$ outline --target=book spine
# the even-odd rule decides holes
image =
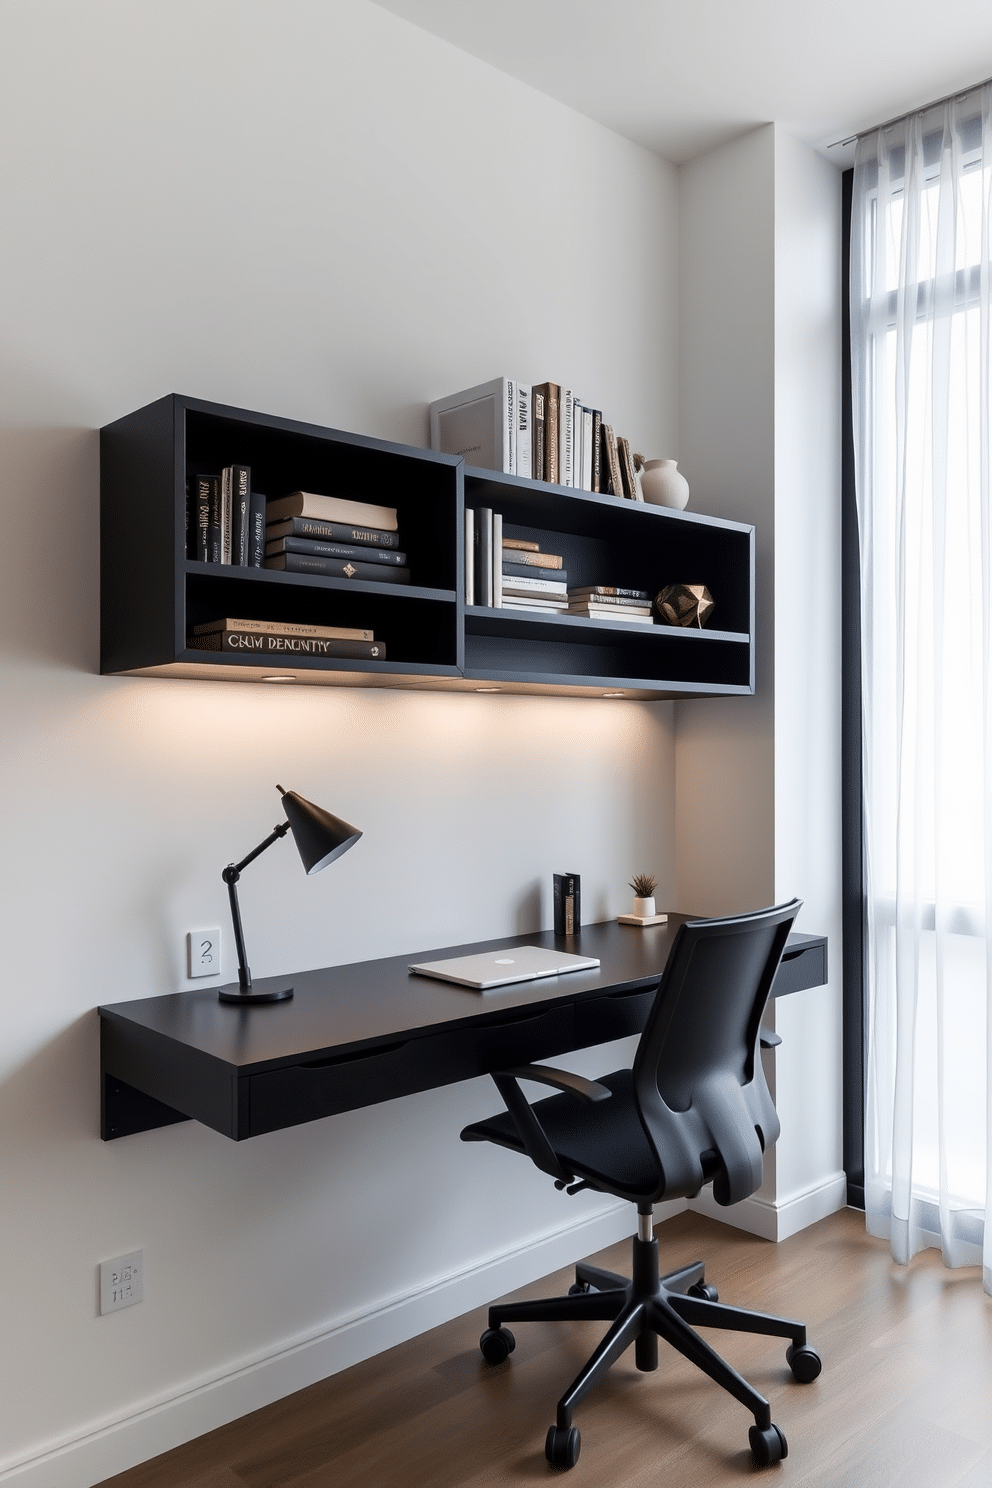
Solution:
[[[610,425],[604,423],[603,428],[604,446],[611,493],[618,498],[622,498],[624,494],[622,481],[620,473],[617,443],[614,428]]]
[[[473,509],[466,507],[464,513],[464,570],[465,604],[472,607],[475,603],[475,513]]]
[[[543,481],[545,477],[545,394],[536,388],[532,395],[532,478]]]
[[[250,467],[238,463],[225,468],[225,474],[229,473],[231,509],[231,565],[242,567],[248,565],[249,549],[249,517],[251,473]]]
[[[265,558],[264,568],[290,572],[318,574],[327,577],[344,578],[353,580],[396,583],[410,583],[410,570],[405,568],[391,568],[370,563],[316,557],[308,554],[284,553]]]
[[[639,489],[636,479],[628,440],[624,437],[618,436],[617,445],[623,493],[627,499],[634,501],[639,499]]]
[[[562,580],[552,581],[527,577],[506,577],[503,581],[502,587],[505,593],[513,593],[519,595],[523,595],[532,593],[542,595],[567,597],[567,586]]]
[[[191,556],[201,562],[210,562],[210,529],[212,502],[212,485],[215,478],[205,475],[196,475],[193,479],[193,527]]]
[[[511,577],[530,578],[567,583],[567,573],[564,569],[549,568],[507,561],[507,551],[513,550],[504,550],[502,568],[503,577]]]
[[[268,523],[265,530],[269,540],[284,536],[296,536],[322,540],[338,541],[383,549],[398,548],[399,532],[297,516]]]
[[[570,390],[562,389],[559,407],[559,456],[560,460],[559,483],[566,488],[574,485],[573,478],[574,397]]]
[[[580,877],[576,874],[554,874],[553,882],[554,934],[564,936],[574,935],[581,927],[580,894]]]
[[[515,473],[526,478],[532,478],[531,385],[518,382],[516,386],[516,446]]]
[[[587,491],[593,491],[592,477],[593,457],[593,411],[583,406],[582,413],[583,428],[582,439],[582,487]]]
[[[503,545],[503,563],[512,562],[540,568],[562,569],[563,565],[563,559],[561,555],[548,554],[540,553],[535,543],[528,548],[522,547],[511,539],[504,538]]]
[[[265,496],[252,487],[249,508],[249,539],[248,566],[257,568],[262,567],[264,562],[266,537],[265,530]]]
[[[595,493],[601,492],[602,468],[601,456],[602,452],[602,413],[598,410],[592,410],[592,447],[591,490]]]
[[[516,474],[516,385],[512,379],[504,379],[503,409],[504,425],[504,455],[503,472],[511,474]]]
[[[476,602],[483,607],[492,607],[493,596],[492,589],[492,544],[493,514],[491,509],[479,507],[476,512],[476,540],[477,562]]]
[[[192,627],[192,634],[197,636],[226,631],[236,631],[278,635],[309,636],[331,639],[340,639],[373,641],[375,637],[373,630],[353,627],[331,627],[301,622],[280,621],[274,622],[245,618],[227,617],[204,623]]]
[[[560,387],[550,382],[547,386],[546,427],[546,478],[549,483],[557,484],[560,478],[559,429]]]
[[[493,512],[492,520],[492,607],[497,608],[502,608],[502,591],[503,587],[502,574],[502,525],[503,519],[501,513]]]
[[[288,634],[272,634],[249,631],[223,631],[188,638],[188,649],[230,652],[263,656],[286,654],[301,656],[356,658],[385,660],[386,648],[383,642],[295,636]]]
[[[648,592],[636,589],[613,586],[578,586],[570,590],[570,595],[575,598],[587,598],[596,602],[607,601],[611,602],[620,599],[646,603],[650,603],[651,597]]]
[[[221,563],[229,566],[232,562],[233,508],[234,504],[232,475],[232,467],[223,467],[221,478]]]
[[[392,566],[407,566],[407,555],[397,550],[382,550],[355,545],[337,544],[306,538],[288,536],[265,542],[265,557],[284,552],[290,552],[346,560],[350,559],[375,564],[383,563]]]
[[[271,523],[294,517],[299,517],[396,532],[398,528],[397,509],[379,506],[349,498],[299,491],[294,491],[285,496],[270,500],[267,507],[267,521]]]
[[[208,531],[209,554],[208,561],[218,564],[222,562],[223,548],[223,508],[222,483],[219,476],[211,476],[210,480],[211,484],[211,506],[210,523]]]
[[[581,488],[581,449],[582,427],[581,412],[582,406],[578,399],[574,399],[572,405],[572,487]]]

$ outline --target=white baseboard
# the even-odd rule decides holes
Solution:
[[[846,1206],[846,1176],[839,1172],[813,1187],[774,1202],[753,1196],[727,1208],[719,1206],[713,1198],[711,1188],[707,1187],[697,1198],[689,1201],[689,1209],[774,1242],[784,1240]]]
[[[28,1488],[86,1488],[320,1380],[627,1237],[636,1231],[636,1216],[629,1204],[620,1202],[599,1213],[411,1293],[386,1300],[361,1315],[336,1322],[307,1337],[288,1341],[265,1355],[243,1360],[212,1376],[188,1381],[180,1391],[134,1405],[116,1418],[99,1421],[72,1438],[40,1444],[28,1458],[0,1463],[0,1484]],[[656,1207],[657,1222],[686,1206],[682,1201]]]

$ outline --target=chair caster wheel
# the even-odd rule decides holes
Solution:
[[[553,1424],[548,1430],[545,1447],[545,1456],[550,1465],[565,1468],[572,1468],[577,1463],[580,1447],[580,1433],[576,1427],[561,1428]]]
[[[586,1294],[590,1292],[591,1288],[588,1283],[576,1282],[569,1287],[567,1295],[571,1296],[575,1295]]]
[[[704,1282],[700,1282],[688,1288],[688,1295],[697,1298],[716,1303],[719,1299],[719,1295],[716,1287]]]
[[[816,1348],[808,1344],[792,1345],[787,1349],[786,1357],[791,1369],[795,1381],[801,1384],[808,1384],[818,1377],[822,1369],[822,1361]]]
[[[759,1428],[756,1424],[749,1429],[749,1442],[756,1466],[763,1467],[775,1464],[788,1456],[788,1448],[785,1436],[776,1425],[772,1424],[767,1428]]]
[[[509,1355],[515,1348],[515,1338],[510,1330],[504,1327],[497,1329],[488,1329],[480,1336],[480,1348],[486,1362],[492,1366],[504,1362]]]

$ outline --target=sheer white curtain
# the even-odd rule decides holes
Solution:
[[[868,1079],[865,1156],[867,1221],[870,1232],[890,1239],[895,1259],[905,1261],[923,1247],[939,1246],[948,1265],[983,1264],[985,1290],[992,1293],[992,1225],[990,1218],[992,979],[992,515],[990,499],[990,198],[992,191],[992,83],[859,140],[854,176],[851,288],[853,397],[862,576],[862,639],[868,938]]]

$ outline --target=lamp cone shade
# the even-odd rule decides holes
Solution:
[[[282,802],[301,858],[308,875],[317,873],[353,846],[363,834],[360,830],[307,800],[294,791],[283,791]]]

